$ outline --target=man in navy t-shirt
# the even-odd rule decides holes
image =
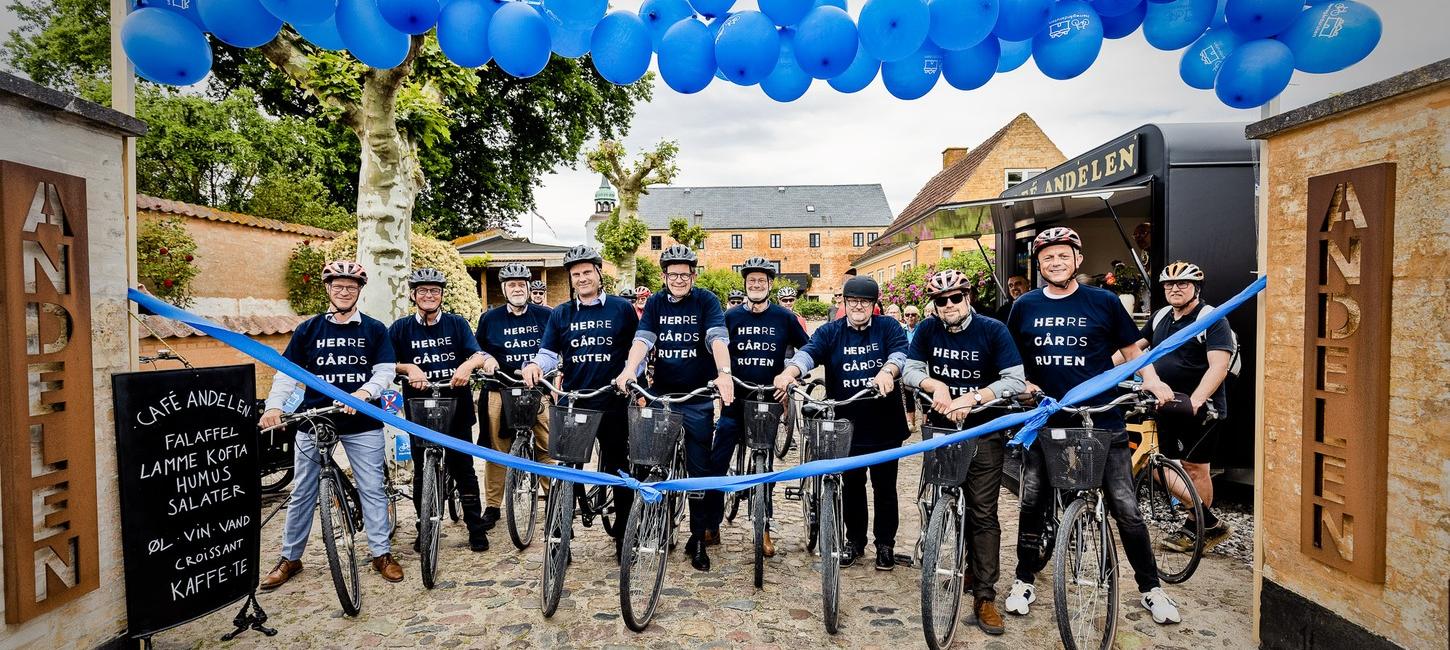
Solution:
[[[903,400],[895,381],[905,367],[907,348],[905,332],[897,320],[872,313],[878,309],[879,285],[870,277],[860,276],[849,279],[843,288],[845,316],[818,327],[808,343],[797,352],[773,383],[782,394],[799,378],[809,373],[816,365],[824,366],[827,397],[836,400],[849,398],[865,388],[874,388],[884,397],[843,405],[836,409],[836,416],[853,424],[851,455],[859,455],[899,446],[908,437]],[[868,515],[865,490],[868,472],[872,486],[875,518],[872,528],[876,550],[876,569],[891,570],[894,566],[894,543],[899,521],[896,486],[898,461],[892,460],[843,473],[843,511],[847,542],[840,563],[848,567],[865,553]]]
[[[1109,291],[1079,284],[1075,278],[1083,260],[1081,238],[1069,228],[1055,227],[1039,232],[1032,245],[1033,258],[1047,286],[1022,295],[1014,302],[1007,324],[1021,353],[1027,380],[1055,399],[1060,399],[1073,387],[1114,368],[1114,352],[1130,361],[1143,353],[1135,344],[1139,331],[1119,299]],[[1103,491],[1142,596],[1141,602],[1160,625],[1182,620],[1175,603],[1162,591],[1150,539],[1138,509],[1131,471],[1131,453],[1122,415],[1115,410],[1093,415],[1094,427],[1116,432],[1103,479]],[[1004,606],[1010,613],[1025,615],[1035,598],[1035,567],[1042,565],[1038,551],[1045,509],[1051,507],[1051,491],[1040,446],[1034,445],[1024,453],[1016,578]],[[1162,401],[1172,400],[1172,390],[1158,378],[1151,365],[1143,368],[1144,387]],[[1081,421],[1075,416],[1058,412],[1048,426],[1081,427]],[[1112,400],[1110,390],[1078,405],[1098,405]]]
[[[523,264],[513,263],[501,268],[498,275],[506,303],[485,313],[480,318],[475,336],[485,355],[482,370],[489,376],[500,370],[511,375],[518,373],[537,353],[552,310],[530,301],[529,289],[532,272]],[[481,424],[479,442],[504,453],[510,453],[513,432],[504,430],[502,401],[505,397],[496,390],[485,389],[480,398],[479,420]],[[507,467],[485,461],[484,477],[485,507],[483,518],[486,527],[491,529],[499,519],[507,471]],[[548,440],[548,412],[545,408],[535,421],[533,432],[536,445],[535,461],[550,462],[547,452]]]
[[[320,378],[364,401],[374,401],[390,384],[395,374],[395,357],[384,324],[357,311],[359,295],[368,274],[356,261],[340,260],[326,263],[321,274],[329,300],[329,311],[304,321],[294,332],[283,356]],[[391,522],[388,516],[388,502],[384,490],[384,435],[381,423],[345,407],[343,414],[330,416],[350,464],[361,499],[363,517],[374,568],[389,582],[402,581],[403,570],[390,553]],[[303,569],[300,560],[311,528],[317,497],[319,464],[311,436],[298,431],[294,445],[296,473],[286,515],[281,558],[259,585],[264,590],[275,589]],[[264,428],[279,426],[283,406],[298,386],[297,380],[279,372],[275,375],[260,426]],[[333,400],[307,387],[300,410],[332,405]]]
[[[409,420],[422,423],[421,415],[412,411],[413,399],[433,396],[428,383],[448,383],[450,388],[440,392],[439,397],[453,399],[455,406],[452,419],[443,433],[462,440],[470,440],[473,422],[473,401],[469,384],[471,372],[483,362],[483,356],[466,320],[457,314],[443,312],[442,303],[447,280],[437,269],[423,268],[414,271],[409,277],[410,297],[416,309],[415,314],[402,317],[389,326],[389,337],[398,359],[397,372],[408,380],[402,389]],[[489,545],[481,512],[479,487],[471,455],[445,448],[444,463],[458,488],[463,518],[469,531],[469,546],[475,552],[487,551]],[[416,511],[422,496],[423,471],[415,471],[413,478],[413,498]],[[422,460],[424,450],[410,437],[413,458]]]
[[[1021,359],[1006,326],[971,309],[969,297],[970,280],[958,270],[936,272],[927,283],[938,315],[919,324],[911,342],[903,382],[932,397],[931,426],[945,428],[969,428],[993,419],[998,413],[969,414],[971,409],[1000,395],[1021,393],[1025,387]],[[1001,533],[997,509],[1004,457],[1005,433],[1000,431],[979,437],[962,492],[966,499],[975,618],[980,629],[990,634],[1002,634],[1005,626],[995,606],[995,585],[999,575]]]
[[[777,270],[774,265],[759,257],[753,257],[745,262],[740,271],[744,280],[746,303],[726,312],[725,319],[730,341],[731,367],[734,376],[746,382],[769,386],[777,374],[784,370],[788,351],[803,347],[809,339],[797,316],[787,308],[770,303],[770,290]],[[734,405],[724,408],[717,423],[716,449],[733,449],[742,442],[743,400],[738,400]],[[762,544],[764,556],[774,556],[774,544],[767,529]],[[772,399],[765,395],[749,395],[749,399],[763,401]],[[773,455],[766,454],[768,467],[773,465]],[[769,490],[774,484],[767,484]]]
[[[691,392],[714,380],[719,394],[726,407],[733,402],[733,385],[724,315],[717,297],[711,292],[694,286],[697,257],[688,247],[676,244],[663,251],[660,258],[666,289],[651,296],[647,301],[625,366],[614,382],[623,391],[638,376],[648,355],[654,351],[653,393],[660,395]],[[682,415],[685,434],[687,472],[689,476],[723,476],[734,448],[714,442],[713,401],[705,396],[671,407]],[[709,571],[710,562],[706,549],[707,530],[718,541],[718,528],[723,516],[723,493],[712,490],[705,493],[702,498],[689,500],[691,535],[686,545],[686,552],[696,570]]]
[[[531,387],[543,381],[546,374],[557,369],[563,373],[562,387],[567,391],[584,391],[606,386],[623,370],[639,322],[632,304],[623,299],[603,293],[602,258],[592,247],[581,245],[566,251],[563,263],[576,297],[556,307],[550,315],[538,352],[522,369],[523,380]],[[600,470],[611,475],[628,468],[628,441],[626,401],[623,395],[606,393],[577,403],[577,407],[604,412],[596,435],[600,443]],[[626,487],[612,487],[616,517],[625,517],[633,503],[633,491]],[[614,537],[618,560],[622,535]]]

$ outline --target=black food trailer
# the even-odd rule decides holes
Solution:
[[[1085,253],[1081,279],[1101,283],[1110,272],[1119,292],[1137,274],[1145,280],[1141,289],[1123,300],[1140,324],[1166,303],[1156,284],[1157,273],[1169,262],[1185,259],[1201,265],[1207,276],[1201,299],[1212,305],[1221,304],[1256,279],[1257,230],[1255,204],[1256,168],[1255,148],[1243,135],[1244,124],[1232,123],[1147,124],[1004,191],[997,199],[940,205],[925,217],[885,233],[901,241],[947,238],[991,239],[995,242],[996,277],[1001,287],[1011,275],[1024,275],[1033,287],[1038,284],[1029,244],[1038,231],[1055,226],[1070,226],[1084,238]],[[1255,376],[1256,303],[1250,301],[1228,318],[1238,338],[1244,372],[1228,384],[1229,419],[1220,425],[1220,443],[1215,466],[1231,470],[1231,478],[1250,481],[1253,456]]]

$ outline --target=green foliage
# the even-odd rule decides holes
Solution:
[[[620,210],[616,208],[611,214],[610,218],[599,224],[595,233],[602,245],[601,256],[618,266],[634,255],[649,234],[646,224],[637,217],[622,218]]]
[[[901,306],[914,305],[924,309],[929,299],[927,292],[927,278],[938,270],[955,269],[963,272],[969,277],[974,305],[979,308],[994,306],[998,292],[996,285],[991,278],[985,258],[978,251],[960,251],[934,265],[919,265],[897,274],[892,280],[886,282],[882,288],[882,302]]]
[[[14,0],[6,7],[19,26],[10,33],[3,47],[3,59],[37,83],[77,94],[84,80],[108,75],[110,67],[109,51],[110,43],[109,4],[106,0]]]
[[[803,298],[797,300],[794,306],[797,313],[808,320],[819,320],[828,318],[833,307],[829,304],[815,299]]]
[[[450,243],[415,233],[410,236],[411,258],[411,270],[430,267],[442,271],[448,281],[448,287],[444,294],[443,309],[460,315],[470,322],[476,322],[482,313],[482,303],[477,284],[469,274],[463,258]],[[355,259],[357,248],[357,232],[353,230],[343,234],[328,244],[325,250],[328,260],[339,259]]]
[[[326,254],[321,246],[313,246],[310,241],[304,241],[294,248],[288,260],[285,275],[289,305],[297,314],[306,315],[322,313],[327,308],[328,303],[321,277],[321,269],[328,260]]]
[[[603,293],[607,295],[616,295],[619,287],[619,280],[615,276],[605,273],[601,273],[601,282]]]
[[[692,249],[698,249],[703,245],[709,233],[704,227],[697,225],[691,226],[688,220],[682,217],[674,217],[669,220],[669,234],[675,241]]]
[[[739,273],[728,268],[702,269],[696,277],[695,286],[711,291],[720,299],[722,305],[726,303],[730,290],[739,290],[744,291],[744,280]],[[772,297],[781,288],[788,286],[795,287],[794,283],[782,277],[778,277],[772,282],[771,293]]]
[[[253,190],[243,212],[256,216],[281,220],[336,231],[342,231],[356,227],[357,219],[347,210],[331,202],[320,177],[314,174],[280,171],[273,171],[264,176]]]
[[[659,291],[662,287],[662,270],[652,257],[644,255],[636,255],[635,284],[636,288],[641,285],[648,287],[653,292]]]
[[[197,244],[187,231],[179,217],[158,220],[146,220],[141,223],[137,235],[137,272],[139,280],[156,296],[179,307],[187,307],[192,303],[191,283],[198,271],[194,263]]]
[[[1134,266],[1118,262],[1112,271],[1104,275],[1101,286],[1120,295],[1139,295],[1143,291],[1145,284],[1142,276]]]
[[[471,255],[462,257],[465,267],[471,271],[482,271],[486,269],[488,264],[491,259],[491,255],[486,254],[482,255]]]
[[[628,154],[623,145],[615,140],[604,138],[596,148],[585,154],[586,163],[590,169],[604,175],[617,190],[619,197],[619,206],[625,214],[632,216],[637,212],[639,196],[646,194],[649,186],[668,184],[678,175],[679,169],[675,162],[679,149],[675,141],[660,141],[652,151],[643,152],[633,164],[627,165],[624,160]]]

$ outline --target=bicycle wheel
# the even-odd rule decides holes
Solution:
[[[725,516],[726,522],[732,523],[738,514],[741,503],[748,495],[742,491],[736,491],[726,495],[727,504]],[[739,476],[745,474],[747,458],[745,445],[737,444],[735,448],[734,461],[729,471],[727,472],[728,476]]]
[[[439,481],[441,471],[437,466],[439,460],[435,454],[426,452],[420,487],[418,520],[419,524],[419,547],[422,584],[428,589],[434,588],[438,548],[443,516],[443,503]]]
[[[840,558],[843,542],[840,517],[840,506],[838,488],[835,480],[822,480],[820,522],[819,529],[822,582],[823,617],[827,633],[834,635],[839,631],[838,611],[839,601]]]
[[[622,550],[619,585],[621,609],[624,621],[630,630],[640,632],[646,628],[657,608],[666,570],[669,551],[668,514],[664,503],[649,504],[642,498],[636,498],[629,514]]]
[[[357,534],[350,511],[356,504],[349,501],[345,491],[340,488],[332,474],[339,471],[332,467],[319,479],[318,502],[322,537],[334,586],[341,606],[345,615],[356,616],[360,610],[360,582],[358,568],[356,540]]]
[[[504,489],[504,508],[509,534],[514,545],[521,550],[527,548],[531,543],[537,521],[539,484],[536,475],[514,468],[509,468],[506,473]],[[520,444],[516,437],[511,454],[529,460],[533,459],[532,445],[528,443]]]
[[[544,539],[545,543],[542,580],[541,585],[542,613],[547,618],[555,613],[562,593],[564,577],[569,560],[574,503],[572,482],[560,480],[552,486],[546,507],[547,513]],[[558,495],[568,495],[562,499]]]
[[[1160,578],[1166,582],[1175,584],[1184,582],[1194,573],[1203,555],[1203,512],[1202,503],[1186,471],[1176,462],[1154,454],[1135,479],[1135,491],[1139,511],[1152,541]],[[1185,551],[1165,545],[1166,539],[1182,529],[1191,539],[1191,547]],[[1176,482],[1184,488],[1189,497],[1189,501],[1180,501],[1165,487]]]
[[[814,553],[817,548],[818,536],[820,525],[819,489],[820,477],[805,477],[800,480],[800,491],[803,514],[803,525],[805,532],[806,551]]]
[[[1107,649],[1112,647],[1117,625],[1118,594],[1116,550],[1106,514],[1098,511],[1086,499],[1078,498],[1070,504],[1063,515],[1056,543],[1054,562],[1054,607],[1060,636],[1067,650]]]
[[[260,489],[262,493],[266,494],[279,492],[291,482],[294,476],[294,467],[289,465],[285,467],[276,469],[270,472],[263,473],[261,477]]]
[[[962,593],[964,576],[968,568],[963,561],[965,554],[965,541],[962,536],[962,524],[956,501],[961,497],[943,495],[934,505],[929,521],[921,563],[921,613],[923,633],[928,646],[933,650],[949,647],[956,628]]]
[[[768,531],[770,507],[769,503],[772,487],[770,483],[761,483],[750,488],[750,514],[753,526],[754,556],[754,584],[757,589],[763,588],[764,561],[764,539]],[[751,473],[761,473],[768,471],[766,457],[768,450],[752,452]]]
[[[461,518],[461,498],[457,487],[457,483],[450,474],[448,474],[445,466],[443,486],[444,485],[443,495],[449,519],[456,524]]]
[[[795,399],[791,398],[788,403],[784,413],[784,423],[785,427],[784,434],[777,438],[777,445],[774,451],[777,458],[784,459],[789,452],[792,445],[796,424],[799,420],[798,413],[799,408]]]

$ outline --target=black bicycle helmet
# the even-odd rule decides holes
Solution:
[[[546,283],[542,280],[534,280],[529,284],[529,288],[530,292],[547,291],[547,287]]]
[[[680,244],[676,244],[667,248],[661,253],[660,260],[660,265],[662,269],[671,264],[678,263],[687,263],[692,269],[696,266],[698,262],[697,254],[685,246]]]
[[[532,277],[532,273],[528,267],[519,263],[511,263],[500,269],[498,276],[501,283],[513,280],[520,280],[529,281]]]
[[[562,264],[563,268],[567,271],[574,265],[580,263],[591,263],[597,266],[603,266],[603,259],[597,250],[592,247],[585,245],[579,245],[570,249],[565,253]]]
[[[764,272],[772,281],[777,275],[776,266],[762,257],[757,256],[747,259],[740,268],[740,273],[742,277],[746,277],[749,273],[756,272]]]
[[[879,299],[880,291],[879,286],[876,281],[868,276],[855,276],[845,282],[842,291],[843,298],[862,298],[874,301]]]
[[[422,285],[435,285],[445,289],[447,285],[447,280],[443,273],[436,269],[424,267],[413,271],[408,278],[408,283],[410,290]]]

